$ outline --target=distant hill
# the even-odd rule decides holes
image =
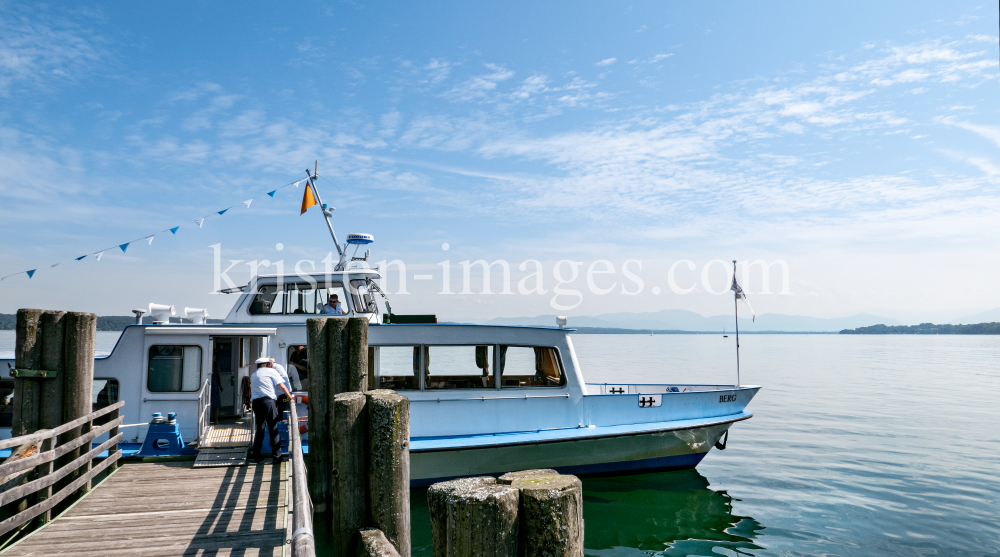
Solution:
[[[1000,308],[993,308],[995,309],[985,311],[972,315],[949,321],[952,324],[964,324],[979,323],[996,322],[1000,321]]]
[[[985,323],[965,325],[941,324],[925,323],[913,326],[888,326],[881,324],[853,329],[846,329],[839,332],[843,334],[948,334],[977,335],[995,335],[1000,334],[1000,322]]]
[[[713,332],[732,331],[734,327],[733,315],[706,317],[691,311],[674,309],[656,312],[638,313],[609,313],[592,316],[570,316],[568,326],[572,328],[594,328],[699,332]],[[755,321],[747,318],[741,308],[740,332],[823,332],[836,333],[843,329],[862,327],[878,324],[898,325],[899,321],[868,314],[859,314],[848,317],[829,319],[778,314],[764,314],[757,317]],[[544,315],[535,317],[497,318],[489,320],[485,324],[510,325],[534,325],[555,326],[555,315]]]
[[[135,316],[98,316],[96,325],[97,331],[123,331],[126,326],[135,324]],[[0,314],[0,330],[16,330],[16,314]],[[183,318],[173,317],[169,319],[171,323],[190,323],[190,320]],[[209,319],[207,323],[221,323],[222,319]],[[145,323],[149,324],[149,319],[146,317]]]

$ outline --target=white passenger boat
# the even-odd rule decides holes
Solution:
[[[222,388],[217,410],[221,418],[241,416],[247,411],[241,388],[258,356],[269,355],[288,368],[306,363],[306,320],[319,315],[329,294],[337,293],[349,315],[368,318],[370,386],[395,390],[411,400],[411,477],[414,485],[427,485],[440,479],[546,467],[573,474],[624,473],[644,470],[693,468],[716,446],[723,448],[732,424],[752,417],[746,408],[760,386],[667,384],[588,384],[573,348],[572,329],[557,327],[488,326],[467,324],[423,323],[395,323],[386,299],[384,314],[377,305],[379,271],[359,268],[367,257],[353,259],[353,269],[340,245],[341,262],[334,273],[303,276],[257,276],[237,292],[239,298],[221,324],[171,324],[162,314],[151,323],[127,326],[111,353],[95,359],[95,409],[124,399],[125,424],[144,423],[154,414],[174,413],[182,437],[191,440],[204,433],[212,381]],[[143,425],[124,430],[134,453],[146,438],[151,426]],[[361,245],[371,242],[369,235],[350,235],[347,243]],[[298,405],[300,417],[308,413],[307,404]],[[308,375],[300,394],[308,394]]]

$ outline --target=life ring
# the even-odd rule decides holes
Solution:
[[[304,434],[308,432],[308,427],[305,425],[300,425],[299,428],[299,432],[300,434]]]
[[[309,400],[308,395],[295,395],[296,402],[308,406],[309,402]]]

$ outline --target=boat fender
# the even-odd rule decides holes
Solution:
[[[728,442],[728,429],[724,435],[725,436],[715,443],[715,447],[719,450],[725,450]]]

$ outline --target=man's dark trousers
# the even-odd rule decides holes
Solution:
[[[251,404],[255,422],[255,432],[252,450],[250,456],[256,463],[262,459],[261,452],[266,425],[270,437],[272,452],[272,459],[281,460],[281,441],[278,431],[279,416],[275,400],[265,396],[253,400]]]

